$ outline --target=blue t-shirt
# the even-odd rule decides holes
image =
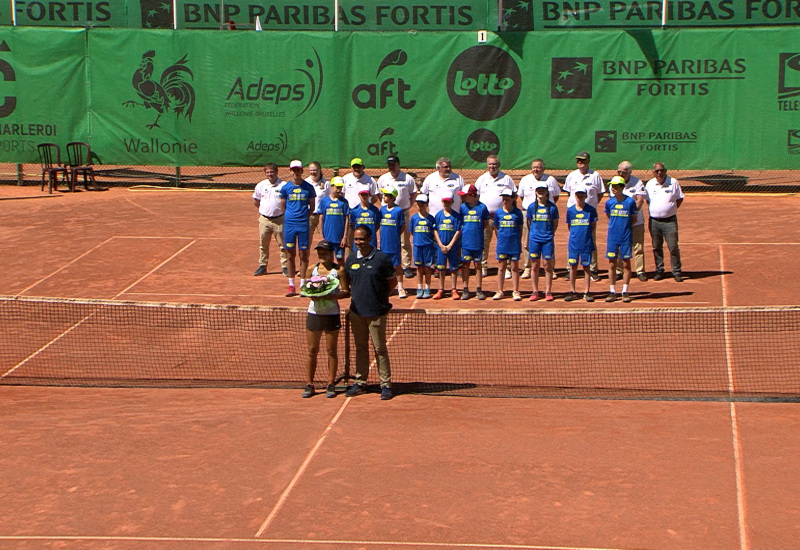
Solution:
[[[320,200],[317,212],[323,215],[322,228],[322,235],[324,240],[337,244],[341,242],[344,236],[350,211],[347,201],[342,197],[334,199],[327,195]]]
[[[354,229],[361,225],[368,226],[372,231],[372,237],[370,242],[373,247],[377,249],[377,237],[380,221],[381,214],[379,209],[374,204],[369,204],[365,209],[360,204],[350,210],[350,214],[351,224]]]
[[[484,227],[485,221],[491,218],[487,207],[483,203],[479,202],[475,206],[470,207],[463,202],[460,208],[460,212],[462,219],[462,235],[461,239],[462,247],[468,250],[482,250],[484,246]]]
[[[459,214],[451,210],[450,215],[447,215],[446,211],[442,210],[435,215],[435,228],[443,245],[448,245],[457,231],[461,230],[461,219]]]
[[[521,240],[524,223],[524,219],[522,211],[515,206],[510,212],[506,212],[502,207],[495,212],[493,225],[497,228],[497,244],[496,249],[498,254],[519,254],[521,251]]]
[[[582,210],[578,210],[576,205],[570,206],[567,210],[566,222],[570,228],[569,231],[568,248],[579,253],[589,252],[594,249],[594,245],[592,235],[591,224],[597,222],[598,218],[597,210],[588,204],[585,204]]]
[[[410,232],[412,236],[414,246],[436,245],[433,233],[435,226],[435,218],[429,214],[423,217],[420,213],[416,213],[411,217],[410,224]]]
[[[309,201],[316,198],[316,192],[313,186],[304,180],[299,186],[290,181],[283,185],[279,192],[281,198],[286,200],[284,223],[293,227],[307,225],[311,211],[309,208]]]
[[[381,209],[381,214],[380,223],[381,227],[380,234],[380,250],[388,254],[395,254],[400,252],[401,248],[401,237],[404,225],[404,214],[402,209],[395,205],[391,210],[385,204]]]
[[[544,206],[539,204],[537,200],[528,207],[526,217],[530,221],[529,240],[536,243],[546,243],[553,240],[559,214],[557,207],[552,201],[548,201],[548,204]]]
[[[623,200],[619,201],[613,196],[605,202],[605,212],[609,217],[609,221],[607,237],[607,242],[617,244],[632,242],[632,226],[635,221],[637,212],[635,200],[628,196],[624,196]]]

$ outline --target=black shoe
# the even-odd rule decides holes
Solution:
[[[605,298],[605,302],[615,302],[617,298],[616,293],[609,293],[609,295]]]
[[[391,387],[387,386],[384,386],[381,391],[381,395],[380,399],[383,400],[389,400],[393,398],[393,393]]]
[[[569,292],[564,299],[564,301],[570,302],[578,299],[577,295],[573,292]]]
[[[267,273],[267,267],[264,265],[259,265],[259,266],[255,271],[253,275],[256,276],[266,275]]]
[[[653,280],[658,281],[662,280],[664,277],[664,276],[663,272],[656,272],[656,273],[653,278]]]
[[[623,302],[628,303],[632,301],[632,299],[628,292],[623,292],[622,295],[622,300]]]
[[[594,282],[599,282],[601,279],[598,271],[594,270],[596,271],[590,271],[591,280]]]
[[[416,276],[416,275],[415,271],[411,268],[406,268],[404,271],[404,277],[407,278],[412,278]]]
[[[346,390],[345,395],[348,397],[352,397],[366,393],[366,384],[353,384]]]
[[[641,273],[637,273],[637,277],[639,281],[645,282],[647,281],[647,277],[645,273],[643,272],[639,272]]]
[[[673,277],[676,282],[683,282],[683,278],[680,273],[673,273]]]
[[[326,388],[326,395],[325,393],[326,398],[335,398],[336,396],[336,390],[335,385],[331,384],[328,384]]]
[[[595,300],[595,299],[591,294],[587,293],[583,295],[586,302],[594,302]]]
[[[282,273],[284,277],[288,277],[288,269],[284,267],[283,269],[282,267]]]
[[[315,393],[315,387],[310,384],[305,386],[305,388],[302,394],[302,398],[308,398],[312,397]]]

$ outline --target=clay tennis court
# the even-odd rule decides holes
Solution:
[[[371,394],[349,399],[299,398],[300,390],[228,388],[167,389],[0,386],[2,455],[0,548],[319,548],[789,549],[800,539],[800,503],[795,490],[800,478],[800,409],[796,403],[687,399],[495,399],[402,394],[388,403]],[[38,188],[0,187],[2,211],[2,295],[193,303],[305,307],[305,299],[285,297],[274,247],[269,276],[252,277],[258,255],[256,214],[248,191],[111,191],[40,196]],[[734,195],[690,194],[680,211],[681,249],[687,281],[632,282],[633,304],[569,304],[560,299],[569,287],[562,279],[553,284],[558,299],[553,303],[392,301],[397,308],[556,309],[690,308],[797,305],[800,236],[795,220],[796,195]],[[599,358],[615,343],[628,350],[631,362],[648,363],[648,341],[626,341],[625,334],[599,334],[590,351]],[[282,346],[267,334],[253,346]],[[463,327],[454,327],[454,346],[463,345]],[[557,251],[566,248],[564,231],[557,236]],[[594,289],[608,290],[605,278]]]

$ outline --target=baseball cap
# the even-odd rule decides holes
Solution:
[[[507,197],[505,196],[512,197],[514,196],[514,191],[511,189],[506,188],[501,191],[500,194],[501,197]]]
[[[441,198],[442,203],[443,202],[454,202],[454,201],[453,197],[449,196],[445,196]]]
[[[366,187],[363,187],[359,189],[358,194],[370,194],[370,190]]]
[[[327,241],[321,241],[316,245],[315,249],[321,249],[331,251],[335,250],[333,244]]]
[[[477,189],[475,185],[469,184],[471,185],[464,186],[460,191],[459,189],[458,194],[462,196],[467,195],[477,195]]]
[[[588,195],[588,188],[584,185],[577,185],[572,189],[573,194],[582,193]]]
[[[620,176],[614,176],[610,181],[610,185],[622,185],[624,186],[626,184],[624,179]]]
[[[535,187],[535,190],[544,189],[549,191],[549,188],[546,182],[538,182]]]
[[[381,193],[385,195],[391,195],[395,197],[399,196],[398,195],[398,191],[397,188],[393,187],[389,188],[383,188],[381,189]]]
[[[419,193],[421,194],[417,194],[415,199],[417,203],[418,202],[428,203],[429,200],[427,195],[425,194]]]
[[[353,166],[359,165],[362,166],[364,165],[362,159],[358,157],[352,159],[350,164],[351,168]]]
[[[343,178],[339,176],[336,176],[332,178],[331,183],[332,186],[340,187],[344,187],[344,182]]]
[[[400,163],[400,160],[398,156],[394,155],[387,157],[386,161],[387,165],[389,163]]]
[[[586,151],[581,151],[575,155],[575,159],[589,160],[590,158],[590,154]]]
[[[290,163],[289,167],[290,169],[297,168],[303,168],[303,165],[301,161],[299,160],[292,160]]]

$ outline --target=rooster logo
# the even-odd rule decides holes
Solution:
[[[143,102],[127,101],[122,104],[128,106],[142,105],[147,109],[154,109],[157,113],[155,121],[147,126],[148,130],[159,126],[158,122],[161,115],[170,111],[175,112],[178,118],[183,114],[190,122],[195,104],[195,92],[189,81],[193,80],[193,72],[186,66],[188,53],[171,66],[164,70],[159,81],[153,80],[154,62],[155,52],[151,50],[144,53],[139,67],[135,72],[132,79],[132,85]]]

